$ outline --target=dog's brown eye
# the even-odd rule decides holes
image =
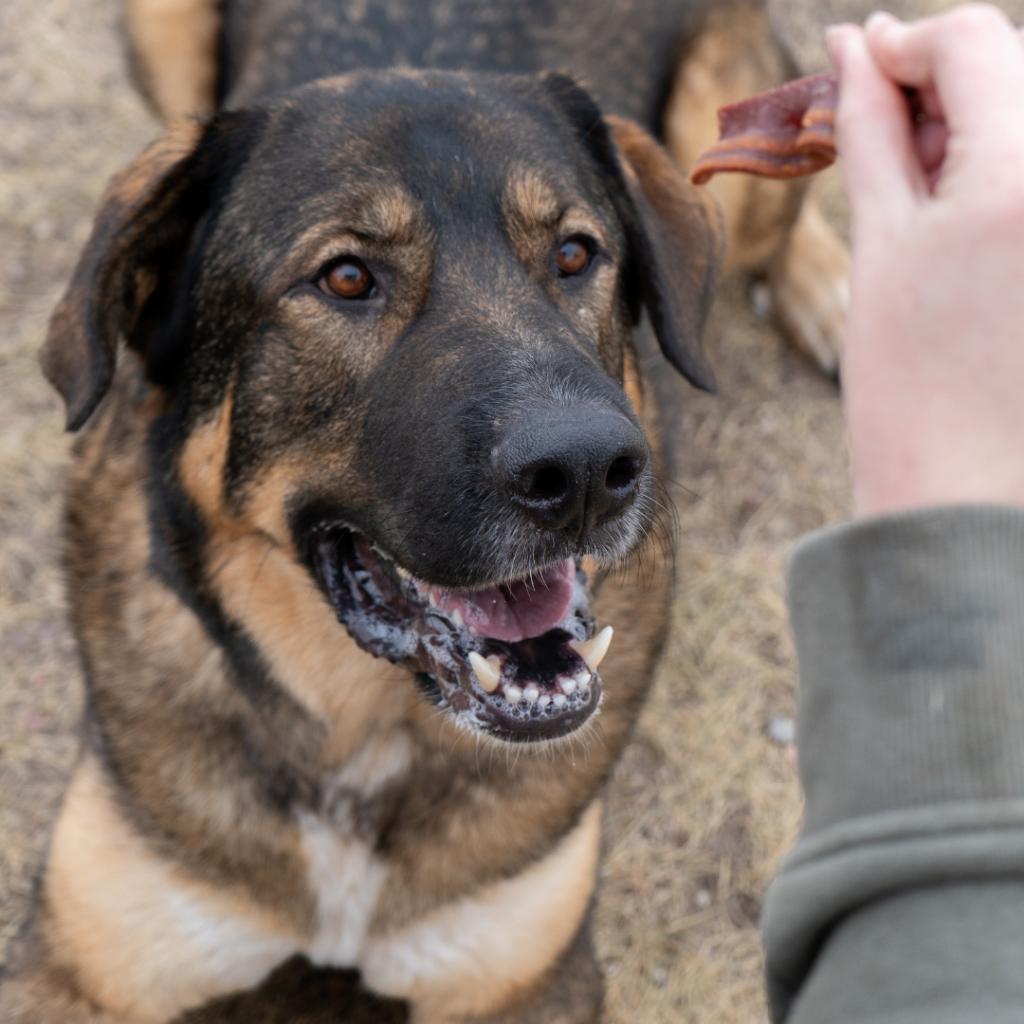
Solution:
[[[593,255],[593,248],[589,240],[582,236],[574,236],[565,240],[558,249],[556,261],[560,276],[575,276],[585,271],[590,265]]]
[[[318,282],[319,287],[326,293],[343,299],[356,300],[369,298],[374,291],[375,280],[362,261],[354,257],[346,257],[333,265],[322,274]]]

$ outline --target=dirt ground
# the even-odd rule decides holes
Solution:
[[[751,1024],[765,1020],[757,921],[765,888],[798,827],[800,808],[792,749],[783,742],[793,709],[793,665],[780,584],[784,559],[797,535],[844,516],[847,506],[844,442],[836,389],[786,346],[769,321],[754,314],[742,283],[726,283],[712,320],[709,343],[722,391],[719,398],[687,397],[684,470],[672,486],[681,517],[674,635],[647,711],[612,786],[608,844],[597,916],[598,947],[609,979],[611,1022]],[[40,376],[35,361],[46,320],[84,239],[102,184],[158,130],[126,80],[112,0],[4,0],[0,6],[0,573],[0,958],[24,916],[60,794],[76,754],[82,688],[64,611],[59,559],[60,498],[68,451],[59,402]],[[871,2],[776,2],[779,25],[808,71],[824,66],[820,29],[834,20],[863,18]],[[840,227],[843,215],[835,171],[816,185]],[[951,6],[934,0],[909,0],[888,7],[906,16]],[[1002,4],[1024,21],[1024,0]]]

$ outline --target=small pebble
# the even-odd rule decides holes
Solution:
[[[794,718],[787,716],[775,716],[770,721],[768,727],[768,736],[776,743],[781,746],[788,746],[796,742],[796,724]]]
[[[750,288],[749,297],[751,305],[756,316],[763,320],[767,320],[772,317],[774,308],[772,296],[769,286],[763,282],[758,282]]]

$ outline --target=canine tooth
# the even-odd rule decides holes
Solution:
[[[577,689],[577,679],[575,678],[566,676],[559,679],[559,683],[564,694],[570,695]],[[589,672],[587,677],[589,681]]]
[[[528,684],[523,691],[523,696],[526,701],[531,704],[537,701],[540,695],[539,688],[532,684]]]
[[[545,694],[539,697],[538,702],[538,706],[542,709],[546,708],[551,702],[551,697]]]
[[[490,661],[475,651],[469,653],[469,662],[482,688],[488,693],[493,693],[497,688],[500,681],[500,670],[493,665]]]
[[[553,699],[554,706],[558,709],[563,708],[567,703],[567,697],[563,694],[556,694]]]
[[[598,634],[588,641],[570,641],[569,646],[584,660],[591,671],[596,671],[606,655],[614,632],[612,627],[608,624]]]
[[[581,669],[573,678],[575,683],[582,687],[588,686],[591,679],[591,672],[585,669]]]
[[[456,608],[451,613],[451,620],[457,627],[462,628],[464,625],[464,620],[460,611]]]
[[[523,692],[521,688],[514,685],[510,685],[505,690],[505,698],[508,703],[512,704],[516,704],[523,698]]]

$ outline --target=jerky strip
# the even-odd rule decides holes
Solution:
[[[834,74],[825,73],[794,80],[776,89],[721,108],[718,113],[720,140],[700,156],[691,170],[690,179],[696,185],[703,185],[717,172],[743,172],[771,178],[793,178],[814,173],[832,164],[836,158],[834,124],[838,95],[838,81]]]

